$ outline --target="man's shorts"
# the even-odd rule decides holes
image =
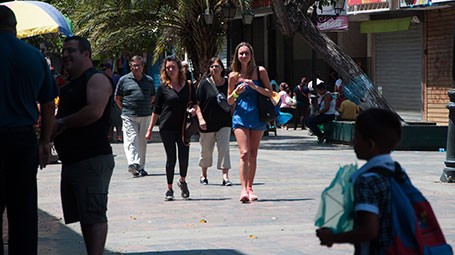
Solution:
[[[110,181],[114,167],[114,162],[113,155],[102,155],[87,159],[73,164],[67,165],[63,164],[61,178],[61,195],[64,218],[66,224],[72,223],[80,221],[81,224],[95,224],[107,222],[106,211],[107,211],[108,191]]]

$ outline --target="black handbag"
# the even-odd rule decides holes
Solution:
[[[183,143],[187,146],[189,146],[191,139],[192,136],[198,133],[199,129],[199,124],[196,116],[192,116],[188,111],[185,114],[185,118],[183,128],[184,126],[184,133],[182,137],[183,141]]]
[[[258,109],[259,113],[259,120],[262,122],[269,123],[269,122],[274,120],[277,116],[277,112],[275,110],[275,106],[273,103],[271,98],[258,93],[257,104]],[[259,66],[258,68],[257,66],[257,74],[260,81],[262,83],[260,76]]]
[[[189,109],[192,107],[193,103],[191,100],[192,92],[192,85],[187,83],[189,87],[189,97],[185,114],[184,115],[183,123],[182,128],[182,141],[184,145],[188,146],[190,145],[191,137],[192,136],[199,132],[199,124],[196,115],[193,116],[190,112],[189,114]]]
[[[259,121],[267,123],[276,119],[277,115],[274,104],[272,103],[271,98],[258,93],[257,104],[257,105],[259,112]]]
[[[215,84],[207,77],[206,79],[212,87],[216,94],[217,94],[216,97],[218,105],[225,111],[228,112],[230,112],[231,108],[231,105],[228,104],[226,96],[223,93],[219,92]]]

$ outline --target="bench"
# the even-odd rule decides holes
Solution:
[[[428,123],[410,123],[402,125],[402,138],[399,145],[397,146],[397,150],[428,150],[437,151],[441,148],[446,149],[447,137],[447,126],[439,126]],[[330,143],[351,144],[354,137],[355,128],[354,121],[332,121],[332,122],[324,124],[324,131],[326,135],[326,141]]]

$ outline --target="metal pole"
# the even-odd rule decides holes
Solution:
[[[454,143],[455,135],[455,128],[454,124],[455,120],[455,63],[455,23],[454,28],[453,34],[454,40],[453,39],[452,58],[452,89],[449,90],[448,94],[450,101],[447,107],[449,110],[449,118],[447,138],[447,147],[446,154],[445,167],[442,174],[440,178],[441,182],[455,182],[455,141]]]
[[[231,20],[229,17],[227,20],[227,27],[228,25],[227,31],[228,29],[227,38],[227,52],[226,63],[226,67],[229,71],[230,70],[230,66],[231,50]]]
[[[317,64],[317,54],[316,50],[312,47],[312,75],[311,79],[312,84],[312,88],[314,92],[317,84],[317,70],[316,72]],[[310,103],[312,107],[310,108],[311,114],[312,114],[318,111],[318,109],[317,96],[313,94],[310,97]],[[318,16],[317,11],[317,7],[313,5],[313,10],[311,18],[311,20],[314,26],[317,27],[317,20]]]
[[[313,89],[315,88],[317,80],[317,76],[316,78],[317,72],[316,70],[317,66],[317,54],[315,50],[316,49],[312,49],[312,83]],[[317,7],[315,6],[313,6],[312,18],[311,19],[314,26],[317,27],[317,15],[318,17],[317,11]]]

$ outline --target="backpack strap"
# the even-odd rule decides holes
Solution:
[[[220,93],[219,92],[216,86],[217,85],[212,82],[212,78],[208,77],[206,77],[207,82],[209,83],[216,94]]]
[[[257,70],[258,82],[262,85],[263,85],[261,78],[260,73],[259,66],[257,66]],[[263,86],[261,86],[263,87],[265,86]]]
[[[405,172],[404,173],[399,163],[397,162],[395,162],[395,169],[393,172],[383,167],[374,167],[368,170],[367,172],[370,172],[377,173],[384,176],[389,177],[393,177],[398,183],[402,183],[406,181],[407,176]]]

